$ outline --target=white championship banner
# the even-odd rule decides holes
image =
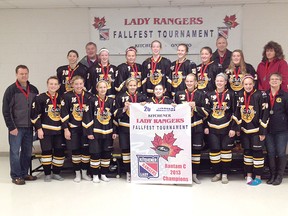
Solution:
[[[215,47],[215,41],[220,34],[228,39],[230,48],[237,49],[241,49],[242,45],[241,40],[241,32],[242,6],[216,6],[214,7],[179,7],[133,8],[111,9],[98,9],[94,8],[90,9],[90,29],[91,41],[95,42],[99,49],[103,47],[108,48],[111,54],[125,54],[125,50],[130,46],[135,46],[140,54],[147,54],[151,53],[150,43],[156,39],[162,42],[163,46],[162,54],[176,54],[176,48],[179,43],[186,43],[190,49],[189,54],[199,54],[201,48],[205,46],[210,46],[213,50]]]
[[[130,132],[131,154],[131,181],[137,183],[162,184],[192,184],[191,150],[191,108],[186,104],[182,104],[175,107],[171,105],[155,104],[149,104],[143,105],[134,103],[130,105]]]

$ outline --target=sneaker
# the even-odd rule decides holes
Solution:
[[[106,177],[106,175],[101,174],[101,180],[105,182],[110,182],[110,179]]]
[[[221,180],[221,175],[217,174],[211,179],[211,182],[216,182]]]
[[[253,186],[257,186],[261,184],[262,182],[262,180],[257,178],[254,179],[254,180],[249,183],[248,184],[248,185]]]
[[[90,176],[85,173],[82,173],[82,179],[87,181],[91,181],[92,179]]]
[[[44,182],[51,182],[52,180],[51,175],[45,175],[44,180]]]
[[[228,184],[229,182],[228,178],[226,177],[228,176],[222,176],[222,179],[221,180],[222,184]]]
[[[25,180],[22,178],[14,178],[16,179],[12,179],[12,183],[16,184],[17,185],[24,185],[25,184]]]
[[[63,181],[64,179],[61,175],[57,174],[53,174],[52,177],[54,179],[59,181]]]
[[[33,181],[37,180],[37,177],[36,176],[28,175],[24,177],[24,180],[29,181]]]
[[[201,184],[201,181],[198,179],[196,174],[193,174],[192,177],[192,181],[197,184]]]
[[[100,179],[99,179],[98,175],[93,175],[93,183],[100,183]]]

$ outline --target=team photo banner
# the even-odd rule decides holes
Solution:
[[[200,49],[205,46],[210,46],[214,51],[216,38],[221,35],[229,39],[229,47],[234,49],[242,47],[241,40],[241,30],[242,10],[241,6],[217,6],[213,7],[183,7],[145,8],[104,9],[90,9],[90,19],[91,41],[95,42],[99,49],[105,47],[109,50],[111,54],[125,54],[125,49],[130,46],[135,46],[140,54],[151,54],[150,43],[156,39],[162,42],[163,46],[162,54],[176,54],[176,48],[179,43],[186,43],[190,49],[190,54],[199,54]]]
[[[130,105],[130,132],[131,154],[131,181],[137,183],[162,184],[192,184],[191,151],[191,108],[186,104],[178,105],[174,108],[172,105],[154,104],[148,104],[144,105],[134,103]]]

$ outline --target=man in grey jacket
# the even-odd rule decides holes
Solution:
[[[6,90],[4,94],[3,101],[3,105],[2,110],[5,122],[9,132],[10,158],[10,175],[12,179],[12,182],[18,185],[22,185],[25,184],[25,180],[35,180],[38,179],[34,176],[28,175],[32,151],[33,135],[33,130],[32,125],[30,119],[30,113],[32,102],[34,98],[38,93],[37,88],[29,83],[28,79],[29,75],[29,70],[27,66],[23,65],[18,65],[16,68],[16,82],[10,85]]]

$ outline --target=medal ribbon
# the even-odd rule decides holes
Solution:
[[[202,80],[204,76],[204,72],[205,73],[207,68],[210,63],[209,63],[205,65],[204,70],[203,69],[204,64],[201,65],[200,72],[200,77]]]
[[[217,90],[215,90],[217,99],[217,102],[220,110],[225,99],[225,94],[227,91],[227,90],[222,93],[221,100],[220,99],[219,95],[220,95]]]
[[[137,92],[133,95],[129,93],[128,93],[132,103],[137,103]]]
[[[194,94],[196,90],[195,90],[189,94],[188,90],[186,90],[186,99],[188,102],[192,102],[194,98]]]
[[[54,98],[49,92],[47,93],[53,105],[54,110],[56,110],[57,104],[57,100],[58,94],[57,92],[54,96]]]
[[[153,57],[152,56],[151,61],[151,67],[152,73],[153,75],[156,69],[157,65],[157,64],[159,61],[161,57],[160,55],[156,61],[155,62]]]
[[[249,96],[248,97],[247,99],[247,93],[248,92],[244,91],[244,102],[246,113],[248,111],[251,98],[252,94],[256,91],[252,90]]]
[[[138,69],[136,64],[129,64],[130,68],[131,67],[133,73],[134,71],[134,77],[136,78],[138,75]],[[135,66],[135,67],[134,68],[134,66]]]
[[[108,80],[108,76],[110,68],[108,63],[108,66],[107,64],[106,70],[106,72],[102,64],[100,64],[101,66],[101,70],[104,76],[104,80]]]
[[[236,72],[236,68],[235,66],[234,73],[237,80],[238,80],[239,75],[241,71],[239,66],[237,71]]]
[[[271,109],[272,111],[275,103],[276,97],[278,95],[279,91],[279,89],[273,97],[273,95],[271,91],[270,92],[269,96],[270,100]]]
[[[178,72],[181,66],[185,61],[185,58],[182,63],[181,61],[180,65],[178,60],[176,61],[175,72],[175,76],[178,76]]]
[[[26,92],[23,88],[22,88],[18,80],[16,80],[16,85],[18,89],[22,92],[27,100],[28,100],[28,99],[30,92],[30,88],[27,82]]]
[[[163,104],[165,97],[164,97],[159,101],[157,97],[155,99],[156,104]]]
[[[78,64],[73,70],[68,64],[68,79],[69,83],[71,79],[72,78],[74,73],[77,69],[79,66]]]
[[[99,97],[101,96],[98,96],[98,103],[100,107],[100,113],[103,114],[104,110],[105,103],[106,97],[105,95],[105,98],[103,100]]]
[[[80,98],[77,93],[75,93],[79,106],[81,113],[82,111],[84,100],[84,91],[82,91],[81,97],[81,101]]]

